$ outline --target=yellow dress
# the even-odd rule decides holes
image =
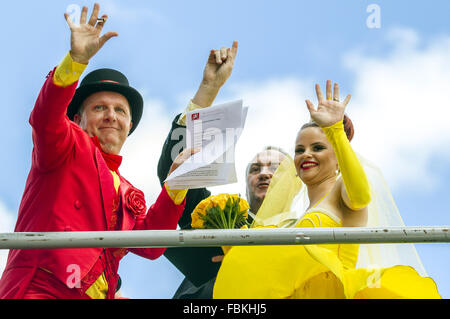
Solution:
[[[214,288],[213,297],[217,299],[256,299],[260,298],[269,299],[308,299],[379,298],[393,299],[398,298],[418,299],[429,298],[440,298],[435,282],[430,278],[420,276],[412,267],[400,265],[388,268],[370,269],[355,269],[358,256],[359,244],[321,244],[319,245],[289,245],[235,246],[230,249],[226,255],[217,276]],[[309,227],[342,227],[341,221],[331,213],[318,208],[306,213],[300,220],[296,227],[304,228]]]
[[[275,245],[253,246],[233,246],[225,255],[217,276],[212,297],[233,299],[240,298],[252,299],[259,298],[272,299],[287,298],[326,298],[330,299],[349,298],[406,298],[411,299],[440,298],[435,282],[431,278],[421,277],[413,267],[401,265],[383,268],[356,268],[360,246],[356,244],[319,244],[315,245]],[[350,145],[341,121],[322,129],[333,147],[341,172],[343,181],[352,209],[356,210],[368,206],[369,218],[378,218],[377,210],[384,209],[387,213],[398,214],[386,209],[394,206],[393,202],[389,205],[380,200],[380,195],[390,198],[389,194],[377,194],[372,187],[364,169]],[[301,188],[293,160],[286,159],[274,174],[263,204],[255,218],[257,227],[277,227],[271,224],[283,226],[283,219],[289,220],[293,198]],[[342,227],[342,221],[332,213],[319,207],[320,200],[315,206],[307,211],[295,226],[300,228],[315,227]],[[368,205],[376,206],[373,211]],[[365,250],[361,249],[362,258]]]

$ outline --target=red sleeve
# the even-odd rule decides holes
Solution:
[[[29,121],[33,129],[33,160],[38,168],[44,171],[50,170],[63,162],[67,157],[73,145],[74,141],[71,128],[71,122],[66,115],[67,109],[74,95],[78,82],[66,87],[59,87],[53,83],[53,70],[48,74],[47,79],[40,92],[30,116]]]
[[[156,201],[148,210],[146,218],[143,223],[137,223],[134,230],[176,230],[178,222],[184,210],[186,199],[180,205],[176,205],[170,197],[164,186]],[[151,259],[156,259],[162,255],[166,248],[163,247],[159,248],[140,248],[130,249],[130,251],[140,256]]]

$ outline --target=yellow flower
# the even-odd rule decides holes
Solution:
[[[249,205],[246,200],[241,198],[240,195],[223,193],[209,197],[201,201],[194,210],[191,215],[192,220],[191,227],[196,228],[220,229],[235,228],[240,228],[247,223]]]
[[[244,211],[245,210],[244,216],[247,218],[248,216],[249,205],[247,201],[241,198],[240,203],[240,211]]]
[[[203,228],[204,224],[203,220],[199,215],[199,214],[195,212],[191,214],[192,221],[191,226],[194,228]]]
[[[202,215],[206,215],[206,211],[209,207],[211,203],[210,202],[210,197],[207,198],[203,200],[198,204],[194,210],[194,212],[195,212]]]
[[[215,205],[213,206],[219,206],[221,210],[224,210],[228,199],[228,194],[220,194],[211,198],[211,203],[212,201]]]

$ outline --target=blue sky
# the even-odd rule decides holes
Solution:
[[[173,117],[183,109],[198,87],[209,50],[231,45],[233,40],[239,40],[239,49],[233,74],[217,98],[217,102],[240,98],[251,107],[236,161],[240,181],[227,189],[243,191],[243,167],[256,151],[269,143],[291,149],[297,127],[307,120],[304,99],[314,99],[314,84],[331,79],[339,83],[343,92],[354,95],[347,110],[356,125],[354,148],[373,160],[382,168],[406,225],[450,225],[449,205],[450,173],[450,132],[448,123],[450,103],[446,96],[450,83],[450,23],[448,19],[450,3],[444,0],[431,2],[421,1],[240,1],[230,0],[223,3],[207,1],[109,1],[99,1],[103,12],[110,16],[104,31],[117,31],[120,36],[109,41],[91,62],[86,72],[97,68],[108,67],[119,69],[127,75],[132,85],[142,92],[146,102],[143,121],[123,151],[122,174],[146,192],[147,202],[152,202],[157,194],[156,160]],[[3,2],[3,12],[7,12],[0,21],[3,43],[0,58],[4,76],[0,80],[3,120],[0,130],[1,163],[0,188],[0,231],[12,231],[30,164],[32,145],[28,117],[45,76],[69,50],[69,32],[63,14],[70,4],[87,5],[92,9],[93,1],[47,1]],[[129,254],[122,262],[120,270],[124,294],[132,298],[171,298],[183,277],[166,259],[151,261]],[[430,276],[434,278],[443,297],[450,298],[450,276],[447,271],[450,260],[449,244],[417,244],[417,249]],[[368,28],[366,21],[370,15],[366,10],[372,3],[380,7],[381,28]]]

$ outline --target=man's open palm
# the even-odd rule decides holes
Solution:
[[[110,38],[118,36],[118,32],[108,32],[102,36],[100,36],[108,15],[103,15],[100,22],[98,20],[98,16],[100,8],[99,4],[96,3],[90,18],[88,22],[87,19],[88,8],[83,6],[80,19],[80,25],[75,24],[66,12],[64,15],[71,31],[71,48],[70,53],[74,61],[83,64],[87,64],[91,58],[95,55]]]

